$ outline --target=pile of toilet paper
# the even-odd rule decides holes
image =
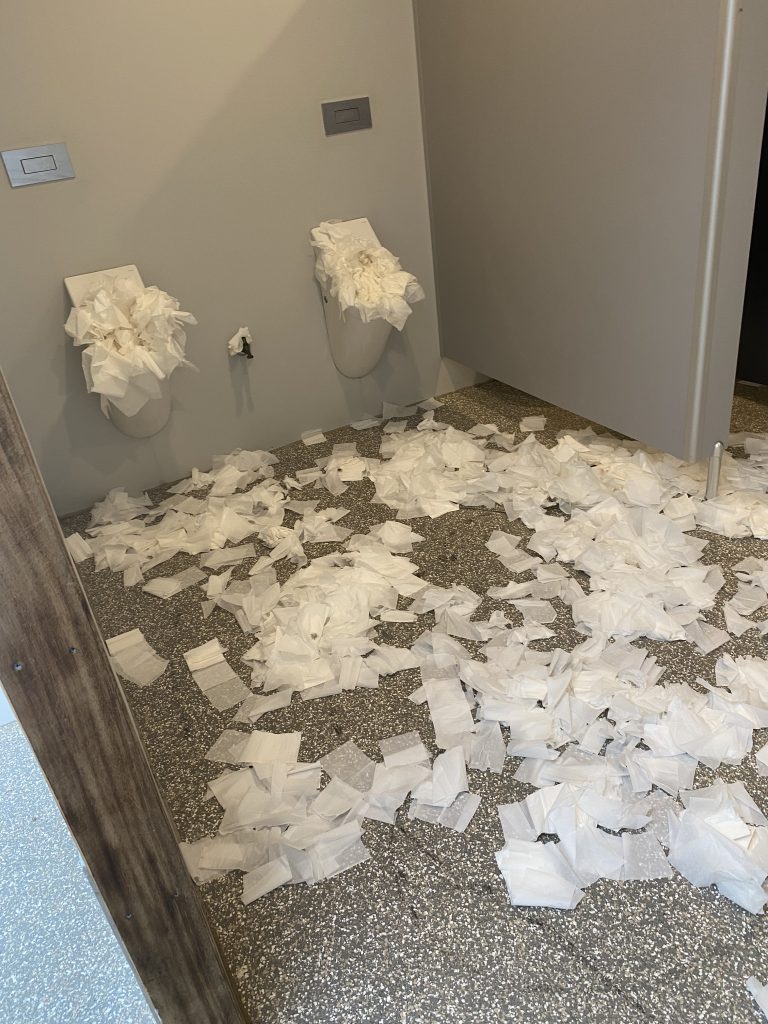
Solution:
[[[343,222],[323,222],[311,231],[311,242],[317,253],[315,271],[317,279],[339,303],[342,313],[351,308],[356,309],[365,323],[382,318],[401,331],[412,311],[411,304],[424,299],[424,292],[414,275],[403,270],[397,257],[381,245],[367,218]]]
[[[753,757],[756,777],[768,775],[768,662],[733,643],[744,633],[768,634],[768,618],[753,616],[768,607],[768,559],[751,555],[725,567],[704,562],[707,540],[692,533],[698,526],[731,537],[768,537],[768,435],[733,436],[747,458],[724,457],[721,498],[703,502],[706,469],[589,429],[562,433],[552,447],[537,441],[544,417],[521,420],[522,439],[489,423],[462,431],[436,419],[433,399],[412,412],[396,411],[383,429],[378,456],[362,455],[354,442],[335,445],[312,466],[278,478],[272,453],[238,450],[174,485],[159,505],[116,489],[94,508],[88,536],[67,538],[72,557],[114,571],[163,602],[199,584],[201,620],[226,611],[255,642],[241,655],[251,687],[232,669],[217,638],[184,653],[192,681],[216,710],[234,709],[233,723],[203,756],[224,768],[209,787],[225,812],[218,833],[182,846],[191,872],[201,883],[232,870],[244,871],[244,903],[287,883],[319,882],[366,860],[364,818],[393,823],[409,795],[408,817],[460,832],[467,828],[481,801],[473,771],[501,773],[514,758],[513,778],[532,787],[524,798],[497,808],[505,843],[495,856],[512,904],[574,909],[598,878],[626,881],[670,878],[674,868],[695,886],[712,886],[749,912],[762,913],[768,897],[768,820],[741,782],[728,782],[727,768]],[[300,760],[302,735],[252,729],[263,717],[290,704],[376,688],[386,677],[416,669],[419,685],[406,699],[427,706],[437,755],[429,756],[418,732],[380,740],[383,763],[369,759],[351,740],[311,763]],[[465,585],[429,580],[409,555],[425,538],[411,528],[467,506],[505,509],[509,525],[477,539],[475,557],[496,556],[502,583],[478,594]],[[108,641],[119,674],[144,687],[166,668],[137,629]],[[364,478],[396,516],[360,534],[343,524],[352,513],[327,502]],[[676,676],[641,640],[688,644],[692,671]],[[202,559],[172,576],[144,577],[179,551]],[[384,641],[389,623],[414,623],[413,642],[400,648]],[[575,629],[585,639],[566,650],[557,645]],[[315,430],[304,438],[307,447],[329,442]],[[305,544],[335,544],[331,553],[305,551]],[[730,644],[714,664],[696,660]],[[730,596],[718,609],[716,596],[727,586]],[[710,784],[696,786],[701,765]]]
[[[82,365],[88,391],[100,394],[102,412],[108,416],[110,403],[126,416],[136,415],[148,401],[161,397],[160,383],[181,365],[191,367],[185,356],[186,335],[182,325],[197,323],[192,314],[180,310],[178,300],[155,286],[145,287],[126,277],[105,281],[80,304],[72,309],[64,328],[76,346],[85,346],[82,356]]]

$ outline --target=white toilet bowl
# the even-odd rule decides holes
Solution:
[[[385,320],[380,318],[367,323],[362,320],[357,309],[351,308],[347,309],[343,316],[338,301],[325,288],[321,288],[324,312],[331,353],[334,363],[341,374],[349,378],[360,378],[370,373],[380,361],[392,329],[391,324]]]
[[[109,402],[109,418],[113,425],[124,435],[135,438],[146,438],[154,435],[164,428],[170,419],[171,409],[171,401],[170,380],[167,378],[159,382],[161,394],[159,398],[150,400],[135,414],[131,416],[126,415]]]

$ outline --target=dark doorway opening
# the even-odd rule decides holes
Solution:
[[[768,113],[767,109],[764,130],[746,287],[737,368],[737,380],[757,384],[768,385]]]

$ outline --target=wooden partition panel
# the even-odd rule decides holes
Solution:
[[[163,1024],[243,1024],[247,1020],[180,854],[173,827],[157,788],[144,750],[85,595],[65,547],[62,534],[5,382],[0,374],[0,678],[138,974]]]

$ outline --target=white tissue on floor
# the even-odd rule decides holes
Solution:
[[[332,454],[281,482],[273,479],[275,458],[264,452],[236,452],[174,486],[159,505],[117,489],[95,507],[87,540],[68,545],[77,553],[93,552],[94,568],[139,575],[183,551],[214,571],[249,559],[242,571],[207,575],[199,596],[234,617],[252,644],[243,656],[257,694],[236,679],[216,641],[189,654],[194,674],[213,668],[239,689],[234,721],[248,726],[291,702],[389,686],[394,673],[417,669],[409,700],[427,705],[439,754],[433,763],[419,734],[380,738],[381,763],[349,740],[319,759],[331,782],[320,794],[320,767],[297,763],[300,735],[226,730],[205,756],[226,765],[254,765],[223,777],[214,790],[225,811],[217,839],[187,846],[185,854],[201,881],[221,870],[255,870],[284,858],[292,882],[324,880],[367,859],[360,825],[367,818],[392,823],[411,794],[408,814],[426,827],[466,828],[480,801],[469,789],[472,771],[501,772],[508,756],[522,758],[514,778],[533,787],[528,798],[498,808],[506,844],[497,859],[513,903],[571,908],[599,877],[626,881],[669,877],[672,865],[696,885],[712,885],[753,913],[763,912],[767,866],[767,824],[740,783],[694,790],[697,769],[741,764],[752,750],[755,730],[768,727],[768,662],[723,652],[710,679],[675,680],[638,642],[644,637],[687,646],[693,661],[762,623],[747,618],[765,607],[768,561],[748,557],[734,567],[735,578],[704,562],[706,540],[689,533],[698,526],[744,536],[765,536],[768,510],[766,466],[750,458],[724,460],[724,489],[718,505],[701,502],[706,470],[589,430],[562,435],[552,448],[486,429],[464,432],[425,416],[415,428],[384,435],[378,458],[362,457],[354,445],[334,445]],[[498,584],[486,593],[496,607],[477,615],[485,596],[457,582],[445,587],[421,578],[415,555],[430,524],[414,533],[408,519],[439,516],[462,507],[503,508],[509,522],[479,539],[477,555],[496,567]],[[323,490],[335,493],[349,481],[371,481],[378,503],[398,516],[361,534],[345,527],[346,509],[317,507]],[[572,621],[584,638],[570,650],[536,650],[531,641],[554,636],[554,619]],[[383,643],[384,624],[419,622],[422,630],[406,647]],[[191,578],[187,570],[146,584],[159,592]],[[308,560],[302,544],[332,543],[333,551]],[[720,615],[715,602],[726,581],[737,588]],[[251,895],[287,872],[253,876]],[[768,773],[768,744],[755,754],[758,773]],[[417,415],[418,409],[396,407],[384,414]],[[316,500],[291,498],[303,486]]]
[[[768,1019],[768,984],[762,985],[753,975],[746,980],[746,988],[765,1017]]]
[[[147,642],[139,629],[134,629],[106,640],[113,667],[124,678],[140,686],[147,686],[162,675],[168,664],[166,660],[159,658]]]
[[[218,640],[215,639],[185,653],[184,658],[197,685],[213,706],[220,710],[225,710],[241,702],[250,695],[250,691],[234,673],[224,657],[224,653]]]

